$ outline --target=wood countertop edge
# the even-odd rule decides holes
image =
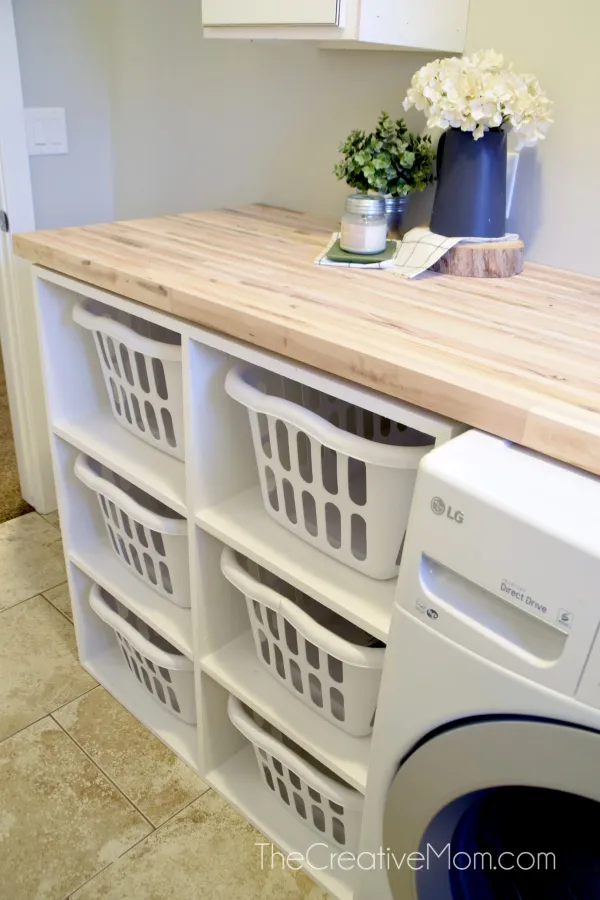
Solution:
[[[296,325],[290,329],[283,323],[265,323],[259,313],[235,310],[234,316],[222,303],[196,293],[192,301],[186,293],[151,280],[125,275],[111,268],[43,244],[43,233],[13,236],[14,253],[33,263],[183,319],[286,357],[479,429],[526,446],[533,450],[600,475],[600,416],[559,401],[543,403],[527,389],[510,388],[504,383],[494,397],[493,382],[488,379],[484,386],[487,401],[481,406],[482,390],[476,390],[454,380],[444,380],[442,375],[402,365],[347,346],[337,345],[334,357],[331,352],[331,341]],[[199,279],[197,291],[205,287]],[[514,403],[506,397],[512,392]]]
[[[600,475],[600,417],[593,413],[571,407],[566,404],[555,403],[546,405],[542,404],[532,407],[528,413],[522,438],[518,442],[531,449],[568,464],[576,466],[594,474]]]

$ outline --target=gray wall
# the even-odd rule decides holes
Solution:
[[[117,219],[249,202],[262,197],[266,161],[257,110],[261,104],[261,48],[257,46],[205,45],[201,40],[201,4],[192,0],[116,0],[114,5],[113,36],[110,73],[115,205]]]
[[[107,41],[110,18],[110,2],[102,0],[13,0],[25,106],[62,106],[66,108],[69,145],[69,155],[32,157],[30,161],[37,228],[50,228],[114,219],[111,149]]]
[[[598,48],[600,29],[600,4],[590,0],[513,0],[471,0],[467,45],[467,52],[492,45],[513,62],[517,71],[533,72],[555,104],[554,121],[546,139],[534,149],[524,151],[520,163],[510,227],[523,235],[529,260],[600,276],[600,256],[597,250],[597,224],[600,205],[600,178],[597,149],[600,142],[600,118],[597,114],[600,67]]]
[[[406,88],[414,69],[433,57],[422,54],[355,51],[320,51],[311,43],[266,44],[202,39],[200,2],[193,0],[123,0],[116,4],[111,75],[111,100],[116,214],[118,218],[262,200],[298,209],[338,215],[347,189],[337,183],[332,172],[339,143],[354,126],[373,127],[381,108],[399,115]],[[423,119],[415,114],[412,124],[420,128]]]

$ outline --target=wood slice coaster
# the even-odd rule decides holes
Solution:
[[[486,242],[469,244],[465,243],[457,245],[449,251],[431,267],[432,271],[449,275],[484,278],[496,278],[509,277],[521,273],[524,261],[524,243],[520,240],[501,242]]]

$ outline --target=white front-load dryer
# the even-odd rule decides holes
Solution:
[[[357,895],[360,900],[594,900],[600,893],[600,479],[472,430],[426,456],[419,473],[403,557],[372,744],[364,813]]]

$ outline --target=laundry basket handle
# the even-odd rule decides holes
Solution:
[[[316,440],[339,453],[370,464],[393,468],[408,469],[416,469],[422,457],[433,448],[431,444],[416,446],[398,446],[372,441],[339,428],[314,412],[286,399],[264,393],[253,382],[259,380],[260,371],[245,364],[238,364],[228,371],[225,381],[226,392],[235,400],[255,412],[274,417],[308,434]]]
[[[101,494],[111,501],[133,519],[150,530],[175,536],[185,536],[187,532],[187,524],[185,519],[164,516],[147,509],[120,488],[94,471],[90,465],[85,454],[79,453],[75,465],[75,473],[81,482],[93,491]]]
[[[108,605],[102,597],[99,586],[94,584],[90,590],[89,601],[91,607],[101,620],[114,630],[119,632],[141,655],[149,659],[154,665],[168,669],[186,671],[193,668],[193,663],[186,657],[176,653],[171,654],[154,645]]]
[[[89,301],[84,301],[77,304],[73,310],[73,320],[83,328],[93,331],[99,331],[124,344],[130,350],[149,356],[155,357],[168,362],[181,362],[182,354],[180,345],[163,342],[140,334],[126,325],[105,315],[94,312],[90,307]]]
[[[247,597],[281,614],[313,643],[325,652],[349,665],[374,669],[383,669],[385,649],[356,645],[333,632],[316,621],[292,601],[257,580],[240,565],[233,550],[226,546],[223,550],[221,558],[221,569],[226,578]]]
[[[235,552],[231,547],[224,546],[221,556],[221,569],[228,581],[242,593],[252,599],[257,600],[265,606],[276,612],[281,611],[283,597],[275,590],[259,582],[244,569],[237,560]],[[260,597],[256,595],[260,592]]]
[[[228,700],[228,716],[237,729],[254,744],[277,759],[315,790],[323,794],[327,799],[348,809],[358,809],[362,807],[363,799],[359,792],[348,786],[343,785],[311,766],[279,740],[262,729],[245,711],[241,702],[231,694]]]

